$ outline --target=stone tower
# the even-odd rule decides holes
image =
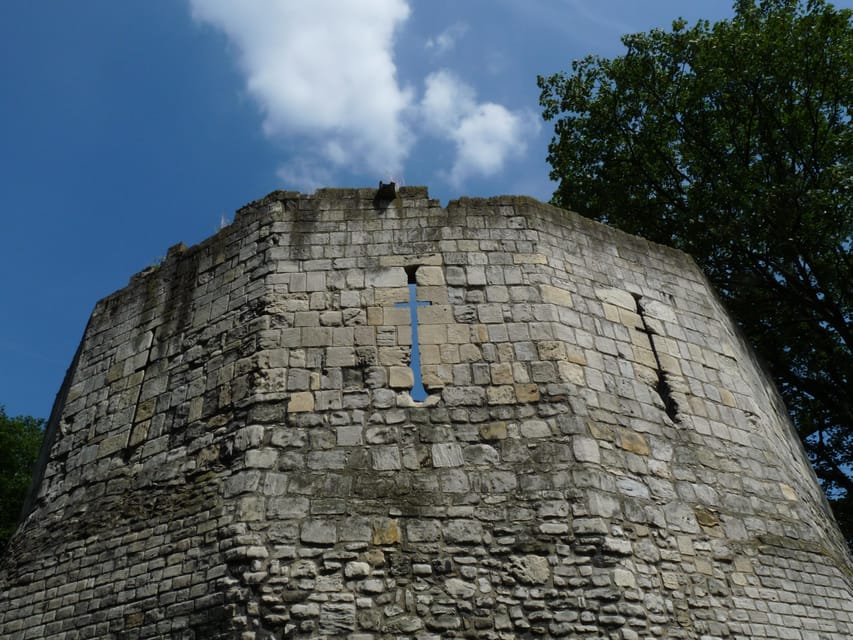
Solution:
[[[690,257],[526,198],[461,199],[443,209],[423,188],[320,190],[312,196],[278,191],[240,210],[232,224],[196,247],[175,246],[161,265],[144,271],[96,306],[51,418],[43,466],[28,512],[0,566],[0,638],[135,639],[429,638],[736,639],[847,640],[853,636],[853,564],[778,397]]]

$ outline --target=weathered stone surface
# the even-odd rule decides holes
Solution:
[[[535,555],[525,555],[523,556],[514,556],[509,559],[508,571],[522,584],[544,584],[548,582],[551,576],[551,568],[547,558]]]
[[[377,446],[372,448],[373,469],[381,471],[384,470],[396,470],[401,469],[402,464],[399,446],[393,445],[386,446]]]
[[[327,602],[320,605],[319,628],[320,634],[337,635],[349,633],[355,629],[355,615],[356,611],[354,603],[338,602]]]
[[[418,286],[443,286],[445,283],[444,273],[442,268],[437,266],[420,266],[416,272],[416,282]]]
[[[288,406],[288,411],[293,413],[313,411],[315,404],[314,396],[312,392],[297,392],[292,394]]]
[[[443,208],[421,188],[403,188],[385,208],[375,202],[376,189],[320,190],[313,196],[278,191],[240,211],[232,224],[198,246],[171,252],[161,266],[134,277],[127,288],[98,303],[56,406],[36,496],[0,565],[0,638],[246,639],[346,637],[355,640],[466,638],[536,638],[845,640],[853,636],[853,565],[775,394],[688,257],[526,198],[462,199]],[[411,282],[417,292],[420,338],[413,346],[409,302]],[[415,374],[419,374],[429,396],[415,401]],[[669,406],[662,401],[661,379],[667,380]],[[412,370],[417,345],[421,371]]]
[[[467,599],[474,595],[476,591],[476,587],[470,583],[457,578],[451,578],[445,581],[445,588],[448,594],[453,597],[459,599]]]
[[[456,467],[464,464],[464,458],[460,445],[453,443],[439,443],[431,445],[432,459],[432,464],[436,467]]]
[[[370,565],[366,562],[357,562],[353,561],[346,564],[344,574],[348,578],[356,579],[368,576],[370,573]]]
[[[592,438],[579,436],[575,436],[572,440],[572,446],[575,457],[579,462],[589,462],[596,463],[600,462],[600,451],[596,440]]]
[[[390,519],[386,520],[380,520],[373,523],[373,533],[372,540],[374,545],[393,545],[399,543],[401,537],[399,525],[397,519]]]
[[[380,287],[404,287],[407,283],[407,277],[405,271],[402,267],[387,267],[385,268],[368,270],[365,274],[365,286],[377,288]]]
[[[594,293],[598,299],[603,302],[626,310],[635,311],[637,307],[635,298],[630,292],[616,288],[597,288]]]
[[[336,530],[336,526],[331,522],[319,520],[308,520],[302,525],[301,530],[300,539],[306,543],[324,545],[334,544],[337,540]]]
[[[445,541],[451,543],[460,543],[464,544],[471,543],[478,543],[482,541],[484,533],[482,524],[475,520],[450,520],[445,523],[443,532]]]
[[[396,389],[411,389],[414,385],[414,373],[410,367],[392,366],[389,369],[389,387]]]

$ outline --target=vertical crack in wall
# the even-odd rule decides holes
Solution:
[[[149,368],[153,365],[152,354],[155,344],[155,339],[156,327],[145,331],[142,335],[143,339],[149,332],[151,336],[147,346],[145,364],[135,370],[136,372],[143,371],[143,376],[136,394],[131,420],[131,425],[126,443],[122,451],[121,457],[124,463],[128,463],[135,452],[144,441],[147,433],[140,436],[138,434],[140,430],[148,427],[143,427],[144,419],[139,420],[140,408],[140,400],[145,386],[145,382],[149,375]]]
[[[655,338],[656,332],[649,326],[641,300],[641,296],[633,294],[636,302],[637,310],[643,325],[643,332],[647,335],[656,365],[657,382],[655,388],[663,403],[666,413],[675,423],[679,423],[678,412],[678,406],[672,395],[672,389],[667,378],[667,374],[663,368],[661,362],[660,357],[655,344]]]

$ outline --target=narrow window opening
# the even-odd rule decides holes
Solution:
[[[417,281],[416,280],[416,273],[420,265],[409,265],[404,268],[407,275],[407,281],[409,285],[415,285]]]
[[[662,367],[660,359],[655,343],[655,333],[648,324],[641,301],[641,296],[634,294],[637,306],[637,310],[643,325],[643,332],[647,335],[656,364],[657,383],[655,389],[663,402],[665,410],[667,414],[673,422],[678,423],[678,406],[672,395],[672,389],[667,378],[667,374]]]
[[[414,382],[410,394],[413,400],[422,401],[429,395],[424,386],[421,371],[421,362],[419,346],[418,323],[418,317],[417,310],[419,306],[430,306],[431,302],[417,300],[417,294],[416,273],[419,265],[411,265],[405,267],[408,285],[409,299],[407,303],[395,303],[399,307],[408,306],[410,314],[411,334],[411,358],[410,367],[412,371]]]

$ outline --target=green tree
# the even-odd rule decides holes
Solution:
[[[589,57],[572,63],[572,72],[538,78],[545,120],[555,120],[555,135],[549,147],[550,175],[558,184],[553,203],[690,253],[704,270],[774,376],[840,522],[845,523],[849,541],[853,536],[853,431],[853,259],[850,252],[853,239],[853,25],[850,10],[839,10],[822,0],[738,0],[731,19],[712,24],[704,20],[691,27],[679,19],[670,29],[623,36],[626,54],[612,59]]]
[[[42,420],[26,416],[10,417],[6,415],[4,407],[0,404],[0,551],[5,547],[16,527],[29,487],[44,435]]]

